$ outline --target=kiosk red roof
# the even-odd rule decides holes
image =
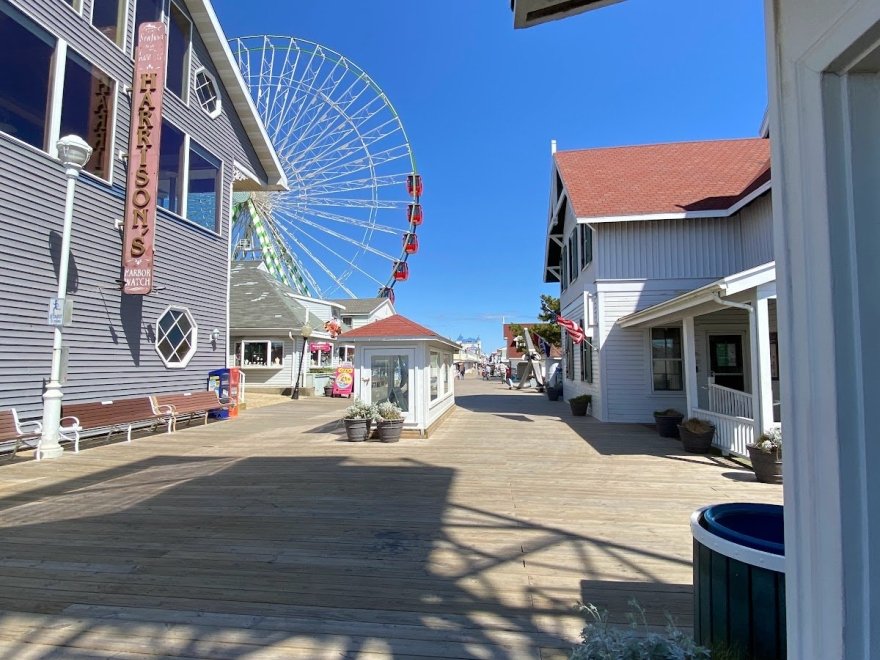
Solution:
[[[339,337],[344,340],[358,338],[404,338],[423,337],[436,338],[446,341],[450,341],[433,331],[399,314],[396,314],[386,318],[346,332]]]

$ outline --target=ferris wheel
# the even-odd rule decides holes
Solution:
[[[320,44],[293,37],[252,36],[233,39],[229,43],[287,177],[289,191],[235,193],[232,235],[233,260],[260,260],[276,278],[302,294],[319,298],[380,296],[394,298],[394,284],[409,278],[408,258],[418,251],[417,227],[422,224],[422,183],[404,127],[389,99],[370,76],[344,56]]]

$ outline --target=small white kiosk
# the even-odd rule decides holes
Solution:
[[[455,342],[400,315],[395,315],[344,333],[340,337],[341,341],[354,345],[355,396],[366,402],[376,404],[390,400],[404,411],[404,434],[426,437],[454,407],[454,378],[453,355],[459,347]]]

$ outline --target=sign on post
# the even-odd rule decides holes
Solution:
[[[162,107],[165,79],[167,34],[163,22],[145,22],[139,28],[133,84],[130,135],[122,263],[123,267],[123,293],[142,295],[151,294],[153,287],[154,251]]]
[[[48,307],[47,324],[53,326],[60,327],[70,325],[72,318],[73,301],[68,299],[54,297],[50,299]]]

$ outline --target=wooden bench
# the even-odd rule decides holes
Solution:
[[[207,424],[208,413],[215,410],[225,410],[230,406],[219,399],[216,391],[197,391],[183,393],[161,394],[153,396],[155,412],[170,409],[171,420],[170,429],[176,431],[178,419],[186,418],[188,425],[195,417],[203,417],[203,423]]]
[[[35,421],[23,422],[19,420],[17,413],[15,409],[0,411],[0,449],[12,448],[10,461],[14,459],[17,452],[23,442],[29,440],[36,440],[38,445],[38,441],[42,431],[42,427],[41,422]],[[27,430],[23,427],[33,425],[33,430]],[[39,459],[39,448],[37,450]]]
[[[172,420],[169,409],[165,412],[155,409],[151,396],[83,403],[62,404],[62,416],[59,440],[73,442],[75,452],[79,452],[79,440],[83,432],[93,430],[107,430],[108,437],[115,431],[125,430],[127,442],[131,442],[132,429],[136,424],[165,422],[170,433]]]

